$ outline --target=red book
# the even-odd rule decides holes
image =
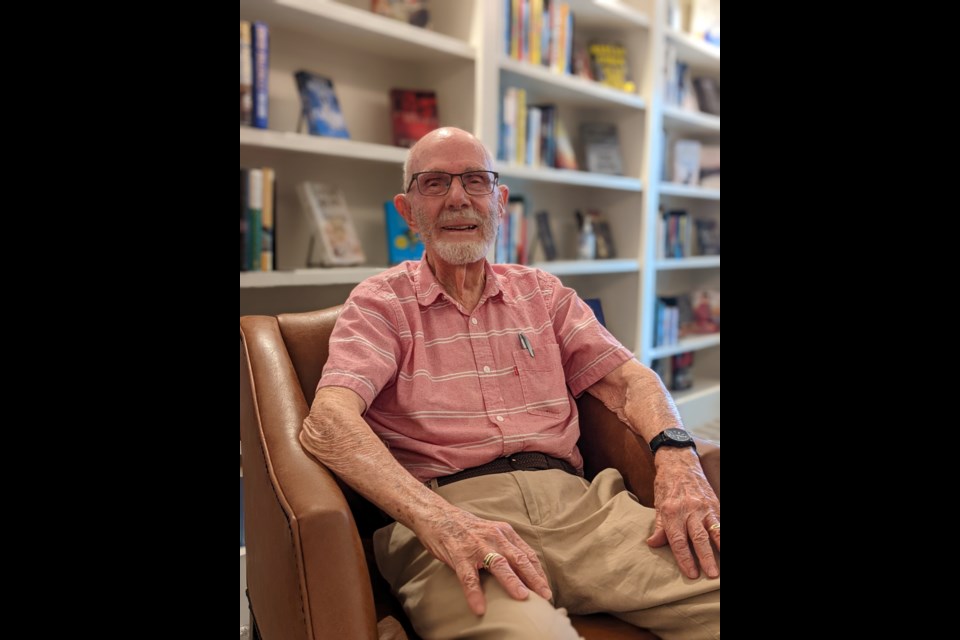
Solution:
[[[390,94],[394,146],[411,148],[422,136],[439,127],[436,93],[432,91],[422,90],[392,89]]]

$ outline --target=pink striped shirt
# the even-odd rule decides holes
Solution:
[[[580,432],[574,397],[634,356],[597,321],[591,309],[553,275],[534,269],[515,265],[486,265],[486,286],[476,310],[469,314],[445,293],[425,261],[407,261],[365,281],[353,289],[330,339],[330,355],[318,387],[346,387],[358,393],[366,403],[365,420],[404,467],[421,481],[447,475],[520,451],[539,451],[568,461],[582,469],[582,459],[576,445]],[[529,340],[533,356],[521,345],[520,334]]]

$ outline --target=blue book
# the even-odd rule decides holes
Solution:
[[[268,129],[269,95],[268,87],[269,73],[269,28],[267,24],[258,21],[252,24],[252,57],[253,61],[252,68],[253,73],[252,92],[253,99],[252,112],[252,125],[257,128]]]
[[[602,326],[606,326],[603,312],[600,299],[596,298],[591,298],[587,299],[584,299],[584,301],[593,311],[598,320]]]
[[[302,110],[307,122],[309,133],[313,135],[336,137],[349,139],[350,137],[331,79],[306,71],[296,71],[295,76],[301,100]]]
[[[387,232],[388,254],[390,265],[395,265],[406,260],[418,260],[422,258],[424,250],[424,246],[418,234],[413,233],[406,222],[396,208],[393,201],[389,199],[384,205]]]

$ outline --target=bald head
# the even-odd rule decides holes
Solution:
[[[484,160],[486,169],[493,170],[493,160],[491,155],[482,143],[472,134],[464,130],[453,127],[442,127],[429,132],[418,141],[411,149],[404,164],[403,179],[403,189],[406,190],[414,173],[434,168],[423,165],[430,162],[432,157],[440,151],[446,149],[462,149],[468,153],[472,151],[479,154]]]

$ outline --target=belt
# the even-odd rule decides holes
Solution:
[[[486,464],[464,470],[448,476],[439,477],[427,482],[428,486],[435,488],[466,479],[492,474],[516,471],[529,471],[553,469],[558,469],[582,478],[583,474],[566,461],[538,452],[522,452],[513,455],[496,459]]]

